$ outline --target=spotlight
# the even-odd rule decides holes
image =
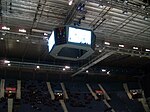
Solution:
[[[128,12],[126,10],[121,13],[126,14],[128,13]]]
[[[138,47],[133,47],[134,50],[138,50]]]
[[[99,5],[100,8],[103,8],[103,5]]]
[[[24,38],[29,39],[29,37],[27,36]]]
[[[124,3],[125,4],[129,3],[128,2],[128,0],[125,0]]]
[[[2,29],[5,30],[10,30],[10,28],[5,26],[3,26]]]
[[[110,45],[110,43],[108,42],[104,42],[105,45]]]
[[[26,30],[24,29],[19,29],[19,33],[20,32],[26,33]]]
[[[149,52],[150,52],[150,49],[147,49],[144,51]]]
[[[123,47],[125,46],[120,44],[119,47]]]
[[[106,69],[102,69],[102,72],[106,72]]]
[[[99,50],[100,54],[102,51],[103,50]]]
[[[48,33],[44,33],[44,36],[48,36]]]
[[[70,69],[70,66],[65,66],[65,69]]]
[[[9,64],[10,62],[11,61],[5,60],[4,59],[4,64]]]
[[[106,70],[104,69],[102,69],[102,72],[106,72]]]
[[[146,16],[142,19],[147,20],[148,20],[148,17]]]
[[[97,49],[99,46],[97,43],[96,45]]]
[[[16,40],[16,42],[20,42],[20,40]]]
[[[144,9],[147,7],[145,5],[141,5],[141,8]]]
[[[69,5],[72,5],[73,1],[74,0],[69,0]]]
[[[86,74],[87,73],[90,71],[86,70]]]
[[[108,71],[107,74],[108,76],[110,73],[110,71]]]
[[[1,40],[4,40],[4,38],[1,38]]]
[[[37,69],[40,69],[40,66],[36,66]]]
[[[63,68],[63,72],[64,71],[67,69]]]
[[[11,64],[8,64],[8,66],[11,66]]]

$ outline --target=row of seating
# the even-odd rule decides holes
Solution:
[[[61,106],[60,102],[57,100],[52,100],[46,84],[46,82],[40,81],[33,81],[29,80],[31,81],[21,81],[21,99],[19,100],[14,99],[14,101],[13,112],[63,112],[63,108]],[[69,99],[64,101],[68,110],[68,112],[79,112],[77,111],[86,112],[103,112],[107,111],[108,112],[112,110],[104,103],[103,99],[95,100],[94,98],[88,89],[85,83],[69,82],[64,82],[65,87],[68,94]],[[138,100],[130,100],[127,95],[123,88],[122,83],[116,83],[100,83],[107,92],[111,99],[108,103],[110,104],[113,109],[117,112],[145,112],[141,104]],[[8,106],[7,102],[7,98],[1,98],[0,101],[0,110],[2,110],[2,112],[8,112],[7,108]],[[16,80],[6,80],[5,83],[5,88],[8,87],[17,87],[16,84],[17,86]],[[54,91],[58,90],[56,91],[62,90],[60,83],[61,82],[51,82],[52,90]],[[95,90],[100,90],[100,89],[97,83],[90,83],[91,88],[95,93]]]

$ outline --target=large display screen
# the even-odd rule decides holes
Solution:
[[[49,53],[51,51],[55,43],[55,37],[54,39],[55,35],[54,37],[54,31],[53,31],[48,41]]]
[[[91,38],[92,32],[88,30],[80,29],[72,27],[69,27],[69,31],[68,34],[69,32],[68,38],[68,42],[77,43],[89,45],[91,45]]]

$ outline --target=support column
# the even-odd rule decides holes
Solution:
[[[101,84],[98,84],[98,85],[103,92],[105,97],[107,100],[111,100],[111,99],[107,93],[104,89]]]
[[[128,97],[130,98],[128,99],[132,99],[132,95],[130,94],[129,89],[127,83],[123,83],[123,86],[126,92]]]
[[[13,99],[8,99],[8,112],[12,112],[13,108]]]
[[[96,101],[98,99],[97,95],[96,95],[94,91],[93,93],[93,91],[89,84],[87,83],[86,85],[88,88],[90,92],[95,99]]]
[[[0,87],[1,87],[0,97],[4,97],[4,92],[5,92],[4,88],[5,84],[5,79],[1,79],[1,83]]]
[[[64,101],[65,100],[59,100],[60,103],[64,111],[64,112],[68,112],[68,110]]]
[[[150,109],[146,101],[145,94],[144,96],[144,91],[142,91],[142,97],[144,97],[139,99],[139,100],[142,104],[145,111],[146,112],[150,112]]]
[[[51,99],[54,100],[55,98],[54,93],[51,86],[50,82],[47,82],[47,84],[48,90],[51,96]]]
[[[106,100],[103,100],[103,101],[108,108],[112,108],[111,111],[114,112],[115,112],[115,111]]]
[[[17,80],[17,88],[16,99],[21,99],[21,80]]]
[[[69,99],[66,89],[64,83],[60,83],[63,91],[63,93],[65,97],[65,99]]]

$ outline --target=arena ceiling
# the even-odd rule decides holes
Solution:
[[[50,61],[54,64],[58,62],[63,62],[62,60],[58,60],[53,58],[49,56],[47,42],[47,35],[44,35],[44,33],[51,34],[51,32],[54,28],[66,25],[78,25],[81,27],[91,29],[95,32],[96,36],[96,52],[87,60],[83,62],[72,62],[73,63],[83,65],[87,62],[99,56],[100,52],[98,51],[101,50],[105,47],[103,43],[106,41],[111,43],[115,45],[123,44],[123,45],[132,47],[135,46],[139,48],[138,51],[127,50],[127,51],[124,55],[124,52],[120,52],[114,56],[112,56],[106,60],[102,61],[102,63],[95,65],[100,66],[121,66],[126,67],[130,65],[131,67],[135,66],[140,67],[145,65],[150,64],[149,56],[150,57],[149,52],[145,54],[140,50],[146,49],[150,49],[150,9],[149,0],[145,1],[137,0],[73,0],[73,5],[68,5],[68,0],[0,0],[0,29],[0,55],[1,59],[7,58],[12,59],[16,61],[33,60],[37,63],[41,61]],[[5,26],[10,30],[4,30],[1,28]],[[26,32],[19,32],[19,29],[26,30]],[[138,55],[133,55],[137,52]],[[66,61],[66,63],[70,63],[70,62]]]

